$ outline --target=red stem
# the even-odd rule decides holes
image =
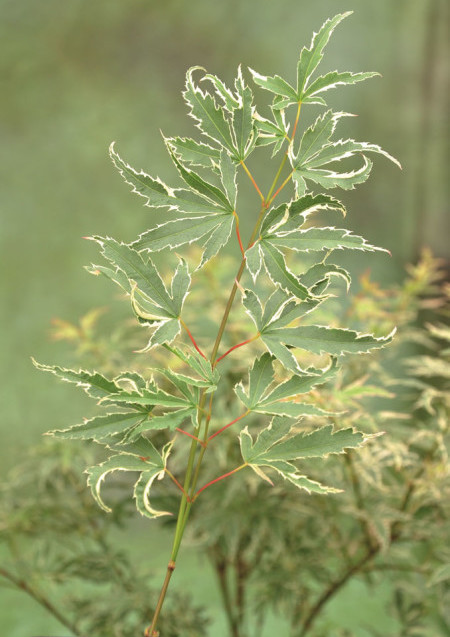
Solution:
[[[240,234],[239,227],[239,218],[235,210],[233,213],[234,217],[235,215],[236,223],[236,231],[237,237],[242,255],[245,260],[245,249],[244,249]]]
[[[247,410],[245,413],[235,419],[231,422],[226,425],[213,434],[208,438],[208,442],[212,440],[215,437],[234,424],[238,421],[244,418],[248,414],[250,410]]]
[[[199,438],[179,428],[176,428],[176,432],[177,431],[191,438],[196,441],[203,446],[205,445],[204,441],[203,441]]]
[[[241,164],[252,183],[259,195],[264,205],[265,201],[265,200],[263,195],[255,180],[243,160],[241,160],[240,163]]]
[[[198,490],[192,499],[193,503],[195,500],[199,495],[199,494],[210,486],[224,479],[237,472],[248,465],[245,463],[241,465],[233,470],[211,481]]]
[[[187,326],[184,321],[180,318],[180,322],[186,331],[192,343],[199,354],[206,360],[207,360],[206,356],[205,355],[201,350],[197,344],[195,340]]]
[[[258,334],[247,340],[236,345],[232,347],[215,361],[214,366],[234,350],[247,344],[259,338],[260,334],[258,332]]]
[[[171,472],[166,468],[165,471],[180,490],[186,495],[186,493],[183,487]]]

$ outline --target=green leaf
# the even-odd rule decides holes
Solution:
[[[189,138],[184,138],[176,137],[174,138],[165,138],[165,142],[169,145],[174,154],[182,161],[189,164],[206,168],[211,168],[213,162],[218,163],[220,158],[220,151],[206,144],[198,142]]]
[[[339,85],[351,85],[356,83],[376,76],[380,76],[380,74],[376,72],[361,72],[357,73],[332,71],[323,76],[319,77],[311,83],[303,95],[304,100],[308,97],[308,103],[313,103],[311,98],[320,93],[326,91]]]
[[[268,386],[273,382],[273,372],[272,357],[266,353],[259,358],[255,360],[253,366],[249,371],[249,384],[248,395],[243,389],[242,384],[238,384],[235,389],[240,398],[247,408],[251,410],[260,403],[262,397],[266,392]]]
[[[100,492],[102,482],[108,474],[117,471],[133,471],[140,472],[141,476],[135,486],[135,498],[138,484],[139,484],[139,490],[142,491],[142,482],[145,482],[146,486],[145,490],[147,499],[146,514],[150,517],[156,517],[159,515],[165,515],[166,513],[153,510],[149,505],[148,500],[148,492],[153,480],[158,476],[163,478],[165,466],[163,458],[159,455],[159,463],[156,465],[146,460],[123,454],[119,454],[111,457],[102,464],[89,468],[86,472],[88,475],[88,485],[91,489],[93,497],[103,510],[109,512],[112,510],[104,503]]]
[[[329,227],[323,227],[319,228],[309,228],[305,230],[299,229],[289,232],[279,232],[269,237],[271,245],[285,247],[298,252],[304,252],[339,249],[353,249],[365,251],[379,251],[388,252],[387,250],[371,245],[362,237],[353,234],[348,230]]]
[[[156,252],[168,248],[174,248],[197,241],[212,232],[225,221],[229,219],[228,213],[226,214],[213,214],[208,216],[194,217],[191,216],[166,222],[142,233],[136,241],[130,245],[138,251],[145,250],[149,252]]]
[[[118,434],[126,434],[145,421],[149,417],[149,412],[136,411],[125,413],[114,413],[95,417],[85,421],[84,423],[76,425],[64,430],[55,430],[48,434],[58,438],[69,439],[87,439],[100,440],[106,437]],[[147,405],[148,409],[154,406]]]
[[[353,115],[343,112],[335,112],[329,110],[317,118],[313,124],[305,131],[301,139],[298,152],[293,161],[295,167],[307,164],[309,160],[320,152],[325,145],[326,147],[336,128],[338,121],[343,117],[348,117]]]
[[[180,258],[178,265],[171,283],[171,296],[178,316],[181,314],[182,308],[190,287],[191,279],[186,261],[184,259]]]
[[[109,437],[103,437],[99,442],[105,445],[112,450],[122,453],[136,456],[155,465],[159,465],[161,460],[161,456],[151,441],[142,435],[132,442],[126,441],[125,443],[122,435],[118,434]]]
[[[323,384],[335,376],[338,370],[336,359],[333,359],[332,363],[325,369],[311,369],[307,370],[300,375],[293,376],[288,380],[280,384],[269,394],[264,397],[260,404],[270,404],[285,399],[294,397],[311,391],[315,386]]]
[[[169,318],[173,318],[177,317],[177,311],[158,272],[151,259],[144,261],[137,250],[123,243],[119,243],[111,238],[93,237],[102,246],[102,253],[105,258],[125,273],[129,280],[135,282],[140,291],[154,303],[164,311],[159,315]]]
[[[108,379],[97,372],[90,372],[83,370],[76,371],[56,366],[51,366],[39,363],[32,357],[32,362],[37,369],[52,373],[64,381],[73,383],[80,387],[90,396],[94,398],[102,398],[111,394],[116,394],[122,391],[120,387],[113,381]]]
[[[251,318],[254,322],[259,332],[263,328],[262,313],[262,308],[261,303],[257,295],[251,290],[246,289],[242,297],[242,302],[247,313]]]
[[[172,343],[175,338],[177,337],[181,330],[180,323],[177,319],[172,319],[159,324],[153,333],[145,347],[138,352],[141,353],[145,353],[157,345],[164,345]]]
[[[174,385],[187,397],[191,400],[196,400],[189,386],[201,388],[206,388],[210,391],[215,390],[218,386],[215,384],[210,382],[210,380],[196,379],[190,376],[173,371],[169,369],[159,368],[155,368],[156,371],[160,373],[173,382]]]
[[[169,145],[167,145],[169,153],[182,178],[189,187],[200,194],[203,197],[210,200],[219,210],[226,212],[233,212],[234,207],[229,201],[226,195],[218,188],[204,179],[197,173],[186,167],[178,160],[176,156],[171,150]]]
[[[287,103],[297,103],[297,94],[294,88],[284,80],[284,79],[277,75],[273,77],[264,76],[249,68],[250,71],[256,84],[276,95],[288,98],[289,102]]]
[[[341,328],[332,328],[325,326],[301,326],[289,328],[273,329],[267,329],[263,335],[264,339],[271,338],[292,347],[297,347],[317,354],[326,353],[334,355],[339,355],[345,353],[360,353],[369,351],[372,349],[382,347],[391,342],[395,331],[385,337],[376,338],[372,335],[362,335],[355,331]]]
[[[211,82],[214,87],[215,91],[217,95],[222,101],[225,108],[229,113],[233,113],[234,110],[240,106],[240,101],[226,85],[217,76],[210,74],[206,74],[203,79],[204,80]]]
[[[191,190],[181,189],[172,189],[165,185],[159,178],[155,179],[151,177],[142,171],[138,172],[121,159],[114,149],[114,143],[110,148],[110,154],[114,164],[117,168],[127,184],[132,186],[132,191],[146,199],[146,205],[150,207],[167,207],[172,210],[177,210],[182,213],[203,214],[220,211],[212,201],[200,196]]]
[[[305,299],[309,297],[309,291],[299,281],[295,275],[290,271],[286,264],[283,254],[269,241],[261,240],[260,245],[267,273],[274,284],[278,284],[284,289],[290,292],[300,299]]]
[[[268,389],[273,380],[273,357],[263,353],[261,358],[255,361],[253,368],[249,371],[249,389],[247,394],[241,383],[235,386],[235,391],[240,399],[249,410],[259,413],[274,414],[296,417],[304,415],[323,415],[327,413],[312,404],[307,404],[296,402],[285,402],[286,400],[308,392],[317,385],[322,384],[335,375],[336,371],[336,364],[335,360],[326,370],[310,370],[304,371],[277,386],[273,391],[268,393]]]
[[[288,212],[288,204],[284,203],[274,208],[271,208],[268,212],[264,217],[262,222],[260,231],[260,235],[263,236],[272,229],[278,226],[286,220]]]
[[[350,190],[355,188],[355,186],[365,182],[369,177],[373,164],[367,157],[363,156],[363,165],[358,169],[347,172],[337,172],[330,170],[314,169],[304,166],[294,170],[293,175],[293,179],[296,185],[296,189],[299,194],[304,193],[305,189],[305,180],[310,180],[327,189],[339,187],[345,190]]]
[[[187,71],[186,82],[186,89],[183,95],[190,109],[190,114],[196,121],[197,127],[208,137],[213,140],[221,146],[226,148],[233,153],[234,147],[232,135],[229,123],[224,115],[223,109],[217,106],[212,96],[195,85],[193,80],[192,75],[195,70],[205,70],[200,67],[193,67]]]
[[[212,368],[210,361],[202,357],[192,349],[191,353],[186,353],[178,347],[170,346],[166,346],[166,348],[184,362],[192,369],[203,379],[212,386],[217,385],[220,378],[220,374],[217,367]]]
[[[308,193],[300,198],[292,201],[288,204],[284,204],[284,211],[282,206],[270,212],[264,220],[261,229],[261,237],[276,232],[289,232],[302,226],[312,214],[321,210],[332,210],[340,212],[345,216],[346,212],[345,206],[338,200],[326,194],[319,194],[315,195]]]
[[[153,518],[173,514],[171,512],[157,510],[152,507],[149,497],[149,493],[154,481],[156,478],[161,479],[164,475],[163,471],[156,467],[152,470],[142,472],[140,478],[136,483],[134,489],[134,496],[137,509],[144,517]]]
[[[277,335],[274,337],[270,334],[261,333],[261,340],[266,346],[269,352],[288,370],[296,374],[301,373],[302,371],[296,359],[292,353],[277,337]]]
[[[349,272],[337,265],[325,263],[320,263],[314,265],[301,275],[299,277],[300,282],[311,290],[315,295],[323,294],[330,282],[331,276],[337,276],[341,278],[346,282],[347,292],[351,283],[351,278]]]
[[[107,403],[114,402],[114,404],[129,403],[136,405],[152,406],[173,407],[191,405],[191,401],[187,401],[186,398],[175,396],[157,388],[155,391],[145,390],[141,393],[127,392],[123,392],[116,396],[106,397],[102,399],[101,403]]]
[[[246,266],[252,277],[253,281],[255,281],[261,269],[263,261],[259,241],[257,241],[254,245],[245,252]]]
[[[308,158],[304,162],[299,156],[299,162],[295,166],[301,168],[304,164],[310,169],[320,167],[331,162],[339,161],[343,159],[351,157],[358,153],[362,153],[373,152],[384,156],[395,164],[401,169],[401,163],[387,152],[383,150],[380,146],[366,142],[358,142],[352,139],[339,140],[321,147],[323,148],[313,156]]]
[[[191,406],[157,416],[154,416],[138,425],[131,433],[129,439],[134,440],[137,435],[150,430],[158,430],[168,428],[172,430],[178,427],[188,418],[193,417],[196,413],[196,408]]]
[[[283,143],[288,137],[289,126],[285,120],[285,114],[283,110],[279,110],[273,109],[274,121],[266,119],[256,112],[254,112],[253,118],[257,133],[257,137],[255,141],[257,146],[263,146],[271,144],[275,144],[272,154],[273,158],[279,151]]]
[[[297,94],[301,101],[305,95],[305,92],[313,73],[319,64],[323,57],[323,52],[335,28],[341,21],[353,12],[350,11],[342,14],[338,14],[324,23],[317,33],[314,33],[311,44],[309,48],[304,47],[301,52],[297,68]]]
[[[333,440],[332,445],[321,433],[322,441],[316,440],[314,444],[298,440],[299,435],[305,437],[304,433],[285,438],[291,430],[292,422],[291,418],[275,417],[269,427],[261,431],[254,443],[246,427],[240,434],[241,451],[244,461],[262,478],[270,481],[261,467],[266,466],[274,470],[298,488],[311,492],[323,494],[337,492],[337,490],[323,485],[303,475],[298,474],[295,466],[284,459],[276,457],[283,454],[295,460],[298,454],[302,457],[311,457],[302,454],[308,453],[323,455],[330,453],[340,453],[344,450],[338,451],[340,444],[347,443],[352,447],[361,444],[359,438],[363,434],[354,434],[359,437],[357,441],[348,436],[339,440]],[[282,446],[281,452],[276,451]],[[322,432],[318,430],[314,433]]]
[[[203,267],[203,265],[217,254],[222,247],[226,245],[230,237],[234,223],[234,215],[227,215],[209,236],[204,245],[204,250],[201,261],[198,267],[199,268]]]
[[[289,436],[281,442],[273,445],[264,452],[259,454],[259,460],[287,460],[287,461],[305,458],[324,457],[330,454],[341,454],[348,448],[356,448],[361,446],[365,441],[364,435],[360,432],[357,432],[352,428],[334,431],[332,425],[327,425],[310,433],[302,432]]]
[[[236,141],[237,157],[241,160],[245,160],[248,155],[253,135],[253,105],[252,107],[253,95],[251,89],[245,85],[242,74],[242,70],[240,66],[238,70],[238,75],[235,81],[236,92],[239,97],[239,106],[234,109],[232,113],[232,125]]]
[[[222,149],[218,163],[221,177],[222,184],[226,193],[228,201],[229,201],[234,211],[236,209],[237,191],[237,186],[236,177],[237,173],[236,164],[231,159],[225,149]]]

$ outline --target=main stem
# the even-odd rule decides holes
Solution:
[[[158,637],[159,633],[156,628],[167,590],[175,565],[178,553],[192,506],[202,461],[207,447],[210,418],[210,413],[205,423],[204,442],[198,459],[193,478],[192,477],[196,452],[199,444],[197,439],[192,440],[185,479],[183,488],[184,492],[180,504],[171,556],[166,575],[160,594],[151,625],[145,632],[145,637]],[[251,247],[256,240],[264,216],[274,198],[273,193],[277,182],[288,157],[289,148],[293,141],[300,115],[301,103],[299,103],[292,134],[289,142],[289,146],[277,172],[266,198],[264,198],[259,188],[256,188],[262,200],[261,208],[255,225],[248,243],[247,250]],[[245,269],[246,259],[244,254],[225,308],[210,358],[211,365],[214,367],[217,362],[217,354],[242,275]],[[199,438],[206,399],[206,391],[203,391],[199,401],[198,418],[198,425],[194,431],[195,438]],[[250,179],[254,181],[246,166],[241,162]],[[275,194],[275,197],[281,189],[280,187]]]

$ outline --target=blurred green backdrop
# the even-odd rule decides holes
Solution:
[[[402,174],[385,161],[377,160],[372,180],[344,198],[349,206],[350,224],[370,241],[392,250],[393,259],[377,259],[380,279],[399,278],[404,264],[415,259],[422,244],[431,246],[437,256],[448,256],[449,219],[447,212],[447,75],[446,32],[449,10],[446,0],[225,0],[216,3],[210,0],[126,0],[0,0],[0,163],[2,291],[1,382],[2,425],[1,474],[11,467],[24,445],[35,443],[46,430],[75,422],[83,408],[83,398],[69,388],[55,384],[32,368],[30,354],[42,361],[64,363],[64,347],[48,340],[48,327],[54,315],[73,320],[93,306],[111,304],[112,289],[85,273],[81,267],[96,256],[83,235],[103,234],[129,241],[146,228],[148,213],[121,182],[106,154],[109,143],[117,139],[119,149],[132,164],[173,183],[176,175],[166,156],[159,130],[169,135],[193,134],[193,121],[186,118],[181,93],[187,67],[200,64],[229,82],[240,62],[263,73],[293,76],[299,50],[327,17],[351,8],[356,13],[336,31],[321,70],[377,70],[384,76],[333,95],[333,107],[360,114],[349,124],[353,136],[380,144],[403,162]]]

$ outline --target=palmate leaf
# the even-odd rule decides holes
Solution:
[[[187,76],[186,89],[184,96],[190,108],[192,117],[196,120],[197,126],[204,134],[217,143],[228,152],[235,162],[244,161],[254,147],[255,141],[253,116],[254,110],[253,103],[253,95],[251,89],[245,84],[240,66],[235,83],[235,90],[234,94],[217,76],[205,74],[203,79],[212,83],[216,94],[224,106],[219,106],[211,95],[207,91],[203,92],[193,81],[192,74],[194,70],[205,70],[198,66],[188,70]]]
[[[155,306],[159,307],[161,312],[159,315],[162,318],[176,318],[178,315],[174,301],[170,296],[161,277],[150,258],[145,262],[138,251],[132,247],[126,244],[118,242],[111,238],[92,237],[101,247],[101,254],[111,263],[125,274],[130,282],[134,282],[140,293],[150,300]]]
[[[119,171],[126,183],[132,187],[132,191],[145,199],[147,206],[157,208],[166,207],[172,210],[176,210],[182,213],[201,215],[212,213],[220,212],[223,208],[218,208],[215,203],[211,200],[201,196],[196,192],[186,189],[172,189],[163,183],[159,178],[155,179],[146,174],[144,171],[137,171],[124,161],[121,158],[115,150],[113,142],[110,148],[110,155],[115,166]]]
[[[156,252],[168,248],[174,248],[194,242],[198,242],[205,248],[201,265],[203,265],[211,258],[227,243],[234,224],[234,216],[227,213],[211,214],[207,216],[195,217],[191,216],[166,222],[142,233],[136,241],[130,245],[138,251]]]
[[[102,441],[102,439],[119,434],[122,438],[130,433],[137,426],[147,420],[153,407],[152,405],[147,405],[145,409],[138,409],[121,413],[112,413],[101,416],[97,416],[87,420],[81,424],[78,424],[63,430],[54,430],[48,433],[52,436],[63,439],[74,439]]]
[[[246,266],[254,281],[260,272],[263,262],[271,280],[301,300],[312,296],[318,292],[311,293],[312,284],[305,286],[301,277],[297,277],[287,266],[283,255],[278,247],[286,247],[299,251],[310,251],[343,247],[373,250],[377,249],[360,238],[352,235],[346,230],[329,230],[328,234],[319,229],[298,230],[314,212],[322,210],[336,210],[345,214],[345,206],[335,198],[322,194],[316,195],[308,194],[287,204],[270,209],[262,222],[259,238],[250,249],[246,250]],[[341,275],[346,271],[341,269]],[[312,238],[310,243],[307,238]]]
[[[273,380],[273,357],[267,353],[256,359],[252,368],[249,372],[249,387],[247,393],[241,383],[235,386],[235,392],[248,410],[253,412],[294,417],[305,415],[322,415],[326,412],[312,404],[308,404],[296,402],[286,402],[286,399],[291,399],[301,394],[308,393],[314,387],[325,382],[334,376],[337,370],[335,359],[327,369],[308,369],[280,384],[269,392],[269,388]]]
[[[281,246],[297,252],[305,252],[340,249],[346,249],[366,251],[380,251],[390,253],[386,249],[371,245],[362,237],[352,234],[349,230],[330,227],[323,227],[317,228],[313,227],[304,230],[300,229],[289,232],[281,232],[265,236],[264,241],[269,242],[273,246],[277,247]]]
[[[166,345],[165,347],[176,356],[190,367],[194,371],[206,382],[212,387],[216,386],[220,378],[220,374],[217,368],[217,366],[213,368],[209,360],[202,357],[194,350],[188,353],[185,352],[178,347]]]
[[[93,237],[101,246],[103,256],[113,265],[115,269],[92,266],[90,271],[95,274],[103,274],[118,284],[129,294],[134,311],[141,324],[157,327],[144,351],[158,344],[171,343],[180,331],[180,324],[179,320],[184,301],[188,293],[191,279],[186,262],[181,258],[171,283],[170,295],[159,273],[149,257],[146,261],[133,246],[117,242],[112,238]]]
[[[282,288],[278,286],[266,302],[263,311],[262,302],[253,290],[245,290],[242,298],[242,302],[247,313],[255,324],[259,332],[263,333],[268,327],[275,328],[283,327],[297,319],[301,318],[312,311],[322,302],[323,298],[309,298],[302,301],[298,302],[296,298],[285,292]]]
[[[342,14],[338,14],[332,18],[328,19],[322,26],[317,33],[314,34],[309,48],[303,46],[297,66],[297,92],[299,96],[303,96],[308,85],[315,70],[323,58],[324,50],[336,26],[344,19],[349,16],[353,12],[347,12]]]
[[[329,195],[323,194],[318,194],[314,195],[310,193],[290,202],[271,209],[264,218],[261,227],[260,237],[272,233],[276,231],[287,232],[301,227],[309,218],[314,213],[320,211],[334,210],[340,212],[344,217],[346,214],[346,209],[343,203]]]
[[[222,108],[218,107],[214,99],[208,92],[204,92],[194,83],[193,76],[194,71],[199,70],[204,71],[203,67],[193,67],[187,71],[186,80],[186,89],[183,96],[190,108],[190,113],[196,122],[196,125],[202,133],[223,147],[227,148],[229,152],[234,153],[234,142],[229,122],[226,118]]]
[[[330,109],[316,119],[314,123],[306,129],[300,141],[299,148],[295,160],[295,165],[302,165],[307,164],[309,160],[319,153],[323,148],[327,146],[333,134],[340,119],[344,117],[351,117],[351,114],[343,112],[334,112]]]
[[[297,84],[295,88],[285,80],[278,75],[271,77],[262,75],[250,69],[256,84],[278,96],[273,106],[278,109],[284,109],[291,104],[313,104],[326,105],[325,101],[320,94],[339,85],[351,85],[379,74],[371,72],[357,73],[333,71],[312,81],[312,77],[317,67],[323,58],[324,50],[335,28],[341,21],[352,13],[351,11],[333,17],[325,22],[317,33],[314,33],[310,47],[304,47],[301,51],[297,67]]]
[[[259,242],[260,253],[264,261],[266,270],[270,278],[275,285],[279,285],[284,289],[292,294],[297,298],[303,300],[311,296],[307,288],[301,284],[297,277],[290,271],[286,263],[283,255],[271,241],[261,238]]]
[[[328,425],[310,433],[301,432],[290,434],[293,422],[290,418],[282,417],[275,417],[269,427],[261,431],[255,442],[246,428],[240,432],[241,453],[244,460],[261,478],[268,479],[261,467],[270,467],[277,472],[284,478],[296,486],[309,492],[322,493],[322,494],[336,492],[336,489],[330,488],[299,474],[297,468],[291,461],[305,458],[324,457],[330,454],[341,454],[348,448],[355,448],[364,444],[365,439],[362,433],[349,429],[333,432],[333,427]]]
[[[119,394],[122,390],[114,380],[110,380],[98,372],[91,372],[83,370],[76,371],[56,366],[51,366],[39,363],[32,357],[32,362],[37,369],[51,373],[55,375],[62,380],[68,382],[73,383],[80,387],[91,397],[99,399],[112,394]]]
[[[293,177],[299,195],[304,194],[306,187],[305,180],[311,180],[326,188],[340,187],[344,189],[350,189],[366,180],[371,172],[372,163],[366,158],[365,153],[375,153],[383,155],[401,168],[400,162],[377,145],[364,142],[358,142],[352,139],[331,141],[337,122],[347,113],[334,113],[330,110],[321,116],[305,131],[296,154],[290,153],[290,159],[293,169]],[[356,154],[363,154],[363,164],[360,169],[349,172],[338,172],[322,168],[330,163],[352,157]]]
[[[107,512],[111,512],[111,508],[106,505],[101,496],[101,486],[107,474],[117,471],[124,471],[139,472],[140,475],[134,486],[134,496],[138,511],[143,515],[152,518],[170,514],[169,512],[156,510],[151,505],[149,498],[149,492],[156,478],[160,479],[164,477],[165,468],[171,445],[166,445],[161,456],[148,440],[145,446],[147,451],[151,446],[151,452],[146,456],[136,456],[125,452],[112,456],[102,464],[91,467],[86,470],[88,477],[88,485],[91,489],[92,495],[101,508]]]
[[[253,100],[253,95],[251,90],[245,83],[242,74],[241,66],[239,66],[237,77],[235,81],[236,94],[238,97],[238,106],[233,109],[232,114],[232,125],[236,143],[237,157],[241,160],[245,160],[252,148],[252,144],[254,133],[253,115],[254,109],[252,104]]]
[[[385,337],[376,337],[366,334],[361,334],[355,331],[342,328],[331,328],[327,326],[305,326],[278,328],[267,327],[260,335],[264,343],[276,341],[285,345],[309,351],[316,354],[327,353],[334,356],[350,353],[364,353],[374,349],[383,347],[392,341],[395,330]]]
[[[359,169],[343,172],[337,172],[333,170],[319,169],[311,169],[307,166],[304,166],[299,169],[294,171],[292,176],[298,196],[304,194],[306,190],[306,181],[310,180],[326,189],[330,189],[339,187],[344,190],[352,190],[358,185],[362,184],[369,178],[373,164],[371,160],[363,155],[363,163]]]
[[[332,71],[323,76],[321,76],[312,82],[304,92],[302,101],[305,103],[317,103],[322,104],[322,100],[320,99],[315,102],[314,97],[339,85],[350,85],[381,75],[377,72],[361,72],[357,73]]]
[[[204,179],[197,173],[183,165],[181,162],[171,150],[170,145],[166,144],[170,155],[180,175],[187,185],[201,196],[211,201],[216,207],[220,211],[232,213],[234,209],[234,205],[231,204],[226,195],[218,188]]]
[[[265,146],[270,144],[274,144],[274,148],[272,154],[272,158],[278,153],[286,139],[289,139],[288,134],[290,126],[286,121],[285,114],[283,110],[272,108],[273,121],[265,118],[256,112],[254,114],[254,122],[257,132],[257,136],[255,140],[256,146]]]
[[[312,352],[316,354],[327,353],[333,356],[349,353],[363,353],[387,345],[393,338],[395,330],[385,337],[376,337],[347,329],[313,325],[309,326],[285,327],[313,310],[322,302],[324,298],[308,298],[302,301],[298,302],[281,288],[277,288],[269,298],[263,310],[261,301],[253,291],[246,290],[242,298],[245,309],[256,325],[261,340],[267,348],[270,354],[279,360],[286,369],[296,374],[304,374],[290,348],[297,348]],[[325,283],[328,276],[335,273],[334,266],[330,266],[330,271],[320,268],[318,273],[324,277]],[[338,269],[338,275],[345,276]]]
[[[211,168],[213,163],[213,162],[218,163],[220,158],[220,151],[207,144],[202,143],[189,138],[173,137],[175,138],[165,138],[166,144],[170,147],[172,151],[182,162],[195,166],[200,166],[204,168]]]

